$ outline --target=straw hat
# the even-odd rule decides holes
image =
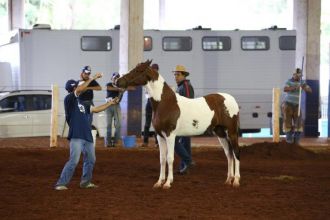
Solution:
[[[177,65],[174,71],[171,72],[181,72],[186,76],[190,75],[189,74],[189,72],[187,72],[185,67],[182,65]]]

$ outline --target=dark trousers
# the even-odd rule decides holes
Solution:
[[[148,99],[145,110],[146,115],[145,116],[144,134],[144,143],[146,143],[147,144],[149,140],[150,133],[150,129],[152,120],[152,109],[150,100]],[[158,143],[157,138],[155,133],[155,141],[157,145]]]
[[[177,136],[175,140],[175,150],[176,154],[180,157],[181,161],[180,164],[180,169],[184,167],[184,165],[188,165],[191,164],[192,160],[191,149],[191,138],[189,137],[181,136]]]

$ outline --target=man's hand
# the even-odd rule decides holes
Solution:
[[[113,98],[114,104],[118,104],[120,101],[119,97],[115,97],[114,100]]]
[[[101,73],[97,73],[92,77],[94,81],[96,79],[103,77],[102,76],[104,75]]]
[[[111,105],[114,104],[118,104],[119,103],[119,99],[120,98],[116,97],[112,99],[110,97],[107,101],[107,103],[111,103]]]
[[[300,86],[292,86],[291,89],[291,91],[294,91],[299,90]]]

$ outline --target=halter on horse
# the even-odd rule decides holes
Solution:
[[[173,181],[174,144],[176,135],[183,136],[199,135],[210,129],[217,136],[219,141],[222,145],[228,162],[228,168],[227,179],[225,184],[239,187],[240,173],[239,148],[238,144],[239,108],[237,103],[231,95],[223,93],[210,94],[199,98],[191,99],[181,96],[173,91],[158,72],[150,68],[151,61],[147,60],[146,62],[138,64],[133,70],[116,80],[116,86],[123,88],[130,86],[144,86],[150,96],[153,112],[153,116],[152,123],[158,138],[160,153],[160,162],[161,166],[159,179],[154,185],[155,189],[163,186],[164,189],[170,188]],[[166,161],[168,166],[168,175],[165,179],[166,167]]]

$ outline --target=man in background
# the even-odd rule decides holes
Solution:
[[[93,79],[83,91],[82,91],[80,96],[79,97],[80,102],[88,107],[87,108],[87,109],[91,109],[89,108],[94,105],[93,98],[94,98],[94,94],[93,92],[94,90],[98,91],[102,90],[102,89],[98,82],[94,80]],[[84,66],[80,75],[80,79],[79,84],[80,85],[89,80],[90,78],[91,71],[91,67],[89,66]],[[93,116],[92,111],[91,113],[90,111],[89,118],[90,123],[92,126]]]
[[[175,151],[177,154],[181,159],[179,171],[179,174],[186,174],[192,165],[194,164],[192,160],[191,149],[191,139],[190,137],[182,136],[177,136],[175,140]],[[176,84],[177,82],[177,87],[176,92],[182,96],[184,96],[188,98],[194,98],[194,91],[193,87],[190,82],[191,81],[185,78],[189,76],[189,72],[187,72],[185,67],[181,65],[177,65],[175,70],[173,71],[174,73]]]
[[[292,143],[299,144],[300,138],[303,131],[303,122],[302,115],[300,111],[299,107],[301,100],[301,91],[304,91],[310,93],[313,91],[306,83],[302,78],[302,73],[301,69],[297,68],[293,74],[292,78],[288,80],[285,84],[284,88],[284,92],[286,92],[286,94],[283,104],[282,102],[283,125],[283,131],[286,135],[286,139],[287,143]],[[299,116],[298,113],[299,112]]]
[[[105,147],[115,147],[115,145],[119,145],[121,141],[121,123],[122,117],[120,104],[118,103],[116,104],[111,106],[107,109],[106,110],[106,119],[107,129],[106,134],[104,139],[104,143]],[[121,88],[116,87],[112,84],[121,76],[118,72],[114,72],[111,77],[111,81],[110,82],[106,84],[107,91],[106,98],[107,100],[111,100],[116,98],[120,96],[119,101],[120,103],[122,96],[122,94],[125,90]],[[114,123],[115,130],[114,134],[114,138],[112,138],[112,124]]]
[[[146,91],[147,104],[146,102],[145,111],[145,122],[143,136],[143,142],[142,147],[148,147],[149,144],[150,130],[152,119],[152,110],[151,101],[148,93]],[[159,70],[159,65],[155,63],[151,65],[151,69],[152,69],[158,72]],[[157,135],[155,134],[155,141],[156,147],[158,144]]]

